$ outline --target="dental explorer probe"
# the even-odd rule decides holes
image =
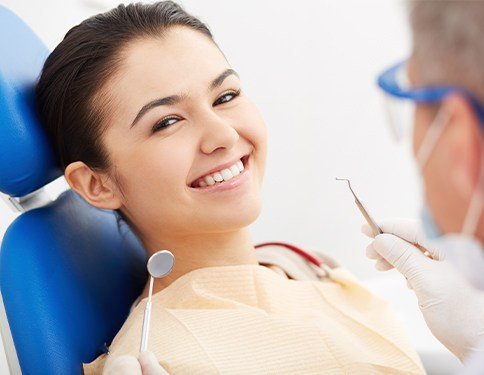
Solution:
[[[371,228],[375,237],[377,234],[382,234],[383,232],[370,215],[366,209],[363,204],[358,198],[354,192],[351,186],[351,183],[349,179],[341,178],[336,177],[336,180],[341,181],[347,181],[348,185],[349,188],[355,200],[355,202],[358,208]]]
[[[172,271],[174,263],[174,256],[169,250],[160,250],[152,255],[149,259],[147,265],[148,272],[150,273],[150,280],[148,300],[145,308],[143,321],[141,341],[140,348],[140,352],[147,350],[149,332],[151,309],[151,300],[153,289],[154,278],[160,278],[166,276]]]
[[[355,202],[358,208],[371,228],[373,232],[374,236],[384,233],[371,216],[363,204],[358,198],[352,188],[351,183],[349,179],[341,178],[336,177],[336,180],[341,181],[346,181],[351,192],[355,199]],[[396,235],[396,236],[418,248],[423,254],[431,259],[433,259],[429,251],[424,247],[418,243],[410,242],[405,239],[401,237]]]

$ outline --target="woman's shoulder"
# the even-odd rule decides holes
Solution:
[[[267,243],[256,246],[256,252],[258,260],[261,265],[272,267],[274,266],[283,270],[287,277],[294,280],[307,281],[316,281],[315,285],[319,288],[324,288],[330,284],[348,287],[353,291],[358,290],[367,298],[371,299],[378,298],[354,275],[331,256],[322,250],[307,246],[301,247],[281,242]],[[314,262],[309,259],[317,260],[318,266]],[[323,281],[327,283],[320,283],[317,281]]]

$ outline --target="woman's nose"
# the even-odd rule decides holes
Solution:
[[[221,117],[216,113],[211,112],[210,114],[206,114],[200,125],[202,134],[200,147],[202,152],[206,154],[209,154],[219,148],[230,149],[236,145],[239,139],[239,135],[236,129],[232,125],[232,121],[226,118]]]

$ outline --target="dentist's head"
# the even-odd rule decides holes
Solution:
[[[95,16],[72,28],[48,58],[38,84],[37,93],[40,114],[57,154],[69,185],[91,204],[100,208],[118,210],[141,238],[150,253],[165,248],[174,249],[177,243],[192,243],[194,252],[197,238],[242,231],[257,218],[260,211],[260,190],[264,174],[266,155],[266,129],[260,112],[243,92],[238,74],[232,68],[214,41],[208,27],[172,1],[162,3],[121,5],[109,12]]]
[[[407,72],[411,87],[420,88],[432,100],[417,101],[413,129],[413,147],[423,178],[428,214],[424,216],[424,226],[429,237],[450,233],[460,233],[472,236],[484,242],[484,86],[484,3],[469,1],[427,1],[417,0],[410,3],[410,19],[413,38],[413,50],[407,65]]]
[[[409,59],[388,69],[379,76],[378,83],[388,96],[391,119],[397,136],[407,129],[413,129],[413,150],[421,173],[426,203],[422,211],[423,227],[427,237],[431,239],[441,238],[446,234],[457,234],[482,246],[484,239],[484,73],[482,68],[484,61],[484,3],[468,1],[436,1],[414,0],[409,2],[410,18],[413,40],[413,48]],[[407,109],[396,114],[393,109]]]

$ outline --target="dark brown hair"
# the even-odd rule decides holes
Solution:
[[[101,88],[115,72],[122,62],[122,52],[128,43],[136,39],[146,37],[162,37],[168,28],[175,26],[185,26],[202,33],[213,41],[213,37],[207,26],[198,19],[184,11],[179,5],[169,0],[151,4],[134,3],[126,6],[121,5],[107,12],[91,17],[68,31],[63,40],[47,58],[36,88],[36,97],[39,115],[54,149],[61,169],[65,170],[67,165],[75,161],[82,161],[91,168],[104,171],[110,167],[108,155],[101,141],[102,134],[106,127],[103,123],[106,112]]]
[[[46,59],[42,72],[36,87],[36,97],[38,112],[62,171],[73,161],[82,161],[93,170],[104,171],[111,170],[113,178],[119,182],[113,167],[110,163],[108,153],[102,142],[102,135],[106,127],[104,120],[106,115],[107,101],[102,92],[103,87],[121,65],[123,48],[136,39],[148,37],[162,37],[171,26],[184,26],[200,32],[208,37],[215,43],[208,27],[197,18],[189,14],[177,4],[172,1],[163,1],[152,4],[133,3],[126,6],[122,4],[106,13],[99,14],[87,19],[69,30],[62,41]],[[119,230],[123,220],[136,232],[136,228],[121,210],[114,210]]]

